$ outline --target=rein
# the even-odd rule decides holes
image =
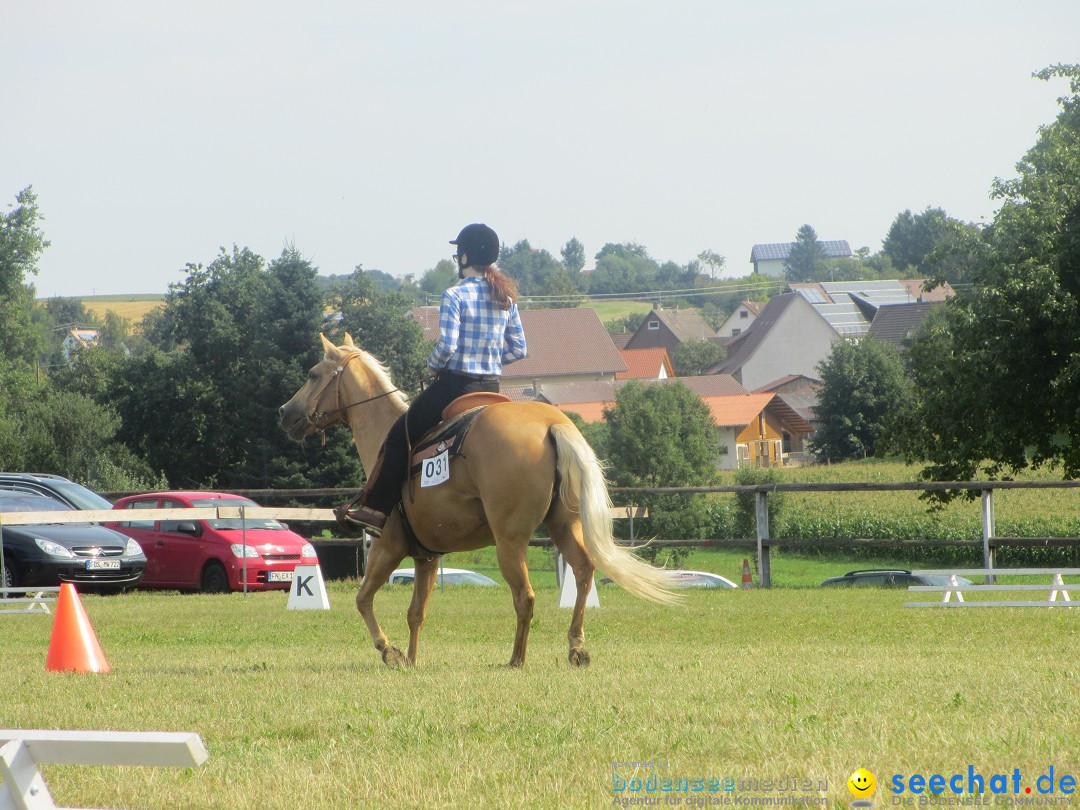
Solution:
[[[311,423],[321,435],[324,446],[326,441],[325,430],[344,413],[354,407],[386,397],[392,394],[400,392],[399,388],[394,388],[376,395],[341,406],[341,399],[340,376],[349,362],[360,355],[357,353],[350,353],[348,357],[337,367],[315,399],[315,407],[307,417]],[[318,411],[318,405],[326,391],[335,381],[339,382],[336,388],[337,407],[324,412]],[[332,417],[329,421],[318,424],[328,417]]]

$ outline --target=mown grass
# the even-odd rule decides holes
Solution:
[[[356,583],[329,583],[331,611],[286,611],[284,594],[207,596],[147,593],[82,598],[113,670],[106,675],[44,673],[50,621],[42,616],[0,619],[5,686],[0,699],[0,723],[3,727],[195,731],[211,752],[207,764],[192,770],[50,766],[46,774],[55,798],[63,806],[236,808],[404,806],[610,807],[614,772],[626,779],[636,772],[611,763],[661,761],[660,778],[776,779],[790,775],[829,781],[824,796],[838,806],[851,802],[844,783],[851,771],[864,766],[877,775],[880,805],[891,774],[966,772],[968,764],[985,773],[1077,773],[1080,733],[1073,719],[1080,713],[1080,610],[916,611],[902,608],[907,592],[798,590],[688,592],[685,606],[674,610],[640,602],[618,589],[605,589],[586,622],[592,667],[576,671],[565,662],[568,611],[559,609],[554,588],[540,587],[526,669],[507,671],[514,621],[507,589],[450,589],[435,593],[417,670],[392,672],[381,663],[352,604]],[[406,639],[407,587],[382,591],[376,603],[385,629],[400,646]]]

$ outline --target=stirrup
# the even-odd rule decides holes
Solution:
[[[339,524],[345,528],[350,529],[359,528],[377,537],[381,535],[387,517],[380,517],[371,510],[361,505],[354,509],[350,509],[356,502],[355,500],[334,508],[333,512]]]

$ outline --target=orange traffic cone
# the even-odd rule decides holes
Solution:
[[[741,588],[751,588],[755,587],[748,560],[745,557],[743,561]]]
[[[46,664],[46,671],[107,672],[111,670],[75,589],[71,583],[63,583],[60,588]]]

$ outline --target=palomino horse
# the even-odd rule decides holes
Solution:
[[[657,602],[674,603],[666,573],[641,561],[615,544],[612,535],[611,504],[601,466],[585,438],[563,413],[548,404],[503,402],[487,406],[474,421],[462,454],[452,460],[449,481],[420,489],[414,481],[406,485],[407,519],[424,547],[435,552],[465,551],[495,545],[500,569],[511,591],[518,620],[510,667],[523,666],[535,598],[527,571],[527,548],[534,530],[544,522],[553,542],[572,568],[578,589],[569,632],[569,661],[576,666],[588,665],[583,626],[586,601],[596,565],[631,593]],[[407,408],[404,396],[395,388],[384,365],[357,347],[347,333],[342,347],[322,337],[326,357],[310,371],[306,382],[279,411],[280,425],[296,441],[338,422],[348,423],[364,469],[371,472],[388,429]],[[398,508],[390,515],[381,536],[373,543],[356,604],[385,663],[392,666],[415,665],[419,636],[437,574],[437,558],[411,550]],[[407,657],[391,644],[374,617],[373,597],[402,559],[416,555],[414,591],[408,614],[410,639]]]

